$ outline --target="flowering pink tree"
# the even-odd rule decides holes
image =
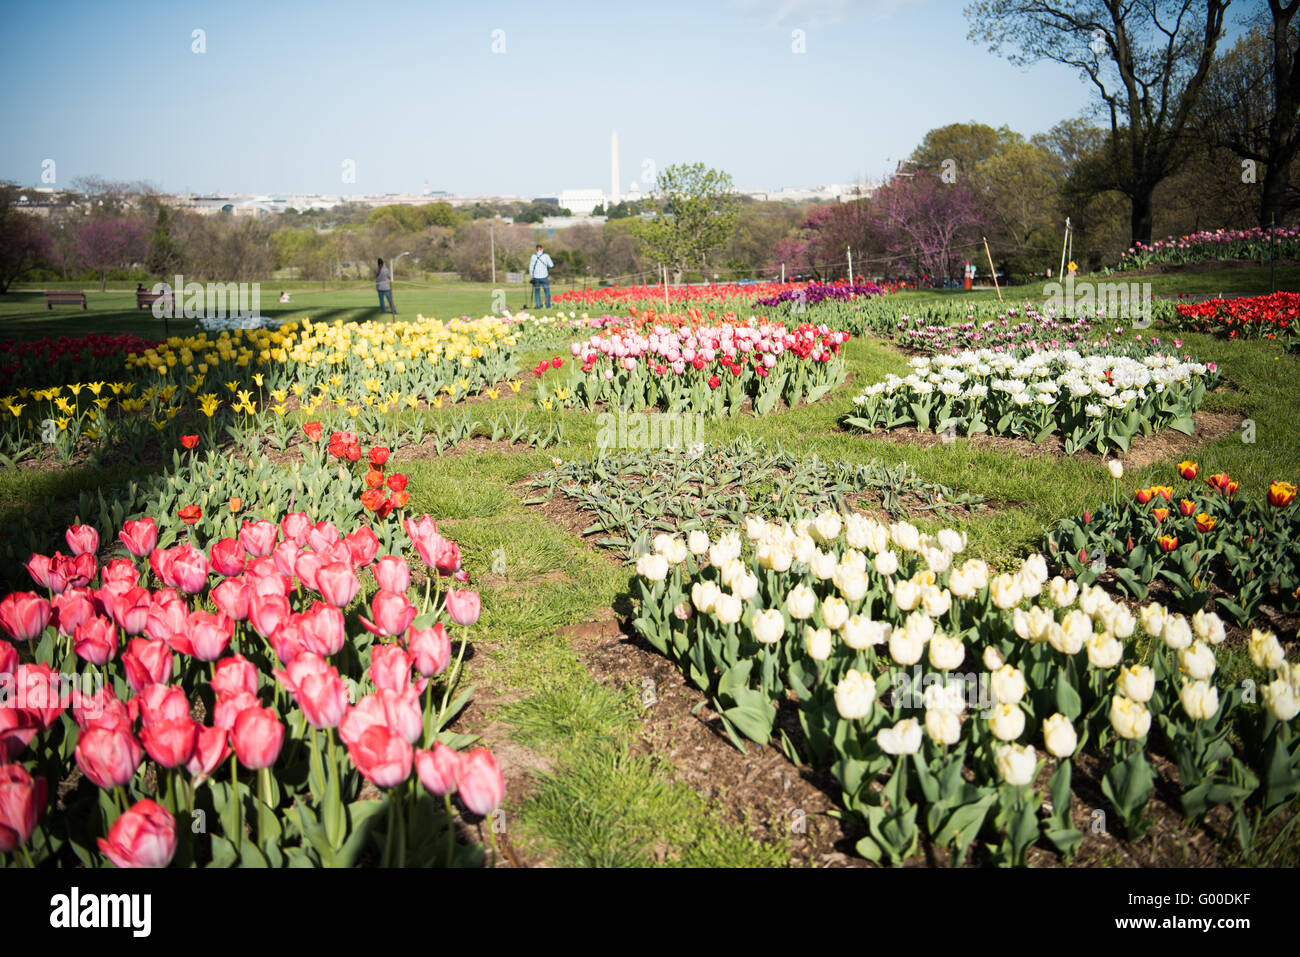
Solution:
[[[100,291],[104,290],[108,273],[111,269],[127,267],[143,259],[147,251],[148,230],[143,224],[127,218],[116,218],[99,220],[93,219],[83,222],[77,230],[76,249],[77,258],[86,266],[98,272],[101,280]]]
[[[935,277],[956,277],[958,266],[993,223],[991,212],[985,203],[961,182],[946,184],[934,175],[918,174],[913,176],[897,177],[878,191],[871,203],[878,234],[889,252],[913,262],[917,271]]]
[[[0,294],[6,293],[12,283],[18,279],[30,268],[38,262],[49,257],[51,248],[50,238],[40,222],[26,213],[6,209],[0,216]]]

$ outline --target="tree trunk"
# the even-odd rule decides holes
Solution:
[[[1140,241],[1147,246],[1151,243],[1153,220],[1152,187],[1145,187],[1131,197],[1131,235],[1130,246]]]
[[[107,271],[101,271],[101,278],[100,293],[104,292],[106,287],[106,281]]]
[[[1275,224],[1283,221],[1288,208],[1286,201],[1290,183],[1289,164],[1271,162],[1266,165],[1262,188],[1259,217],[1259,226],[1266,229]]]

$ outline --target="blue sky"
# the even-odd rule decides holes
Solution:
[[[60,185],[87,173],[117,180],[146,180],[167,191],[371,193],[419,191],[423,183],[459,194],[551,195],[560,188],[609,187],[609,132],[619,131],[622,186],[640,177],[643,165],[699,161],[728,170],[740,188],[772,188],[877,179],[932,127],[972,119],[1033,135],[1087,108],[1089,92],[1072,72],[1053,64],[1020,69],[966,39],[968,27],[958,0],[707,0],[700,2],[382,2],[243,0],[136,2],[46,0],[5,7],[0,52],[6,95],[6,133],[0,140],[0,179],[37,184],[43,159],[54,159]],[[355,162],[356,183],[342,182],[343,161]],[[206,53],[192,52],[196,28],[205,31]],[[802,30],[806,53],[794,53],[794,30]],[[504,52],[493,53],[495,30],[504,31]],[[57,37],[53,50],[38,37]]]

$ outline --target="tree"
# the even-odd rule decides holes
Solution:
[[[649,257],[672,268],[678,281],[690,266],[707,270],[709,254],[726,242],[734,227],[738,203],[731,177],[727,173],[696,163],[672,165],[660,171],[656,185],[661,201],[660,215],[643,224],[641,232],[643,244]]]
[[[896,256],[911,260],[917,272],[937,277],[955,278],[959,259],[964,259],[963,248],[977,242],[992,222],[990,212],[973,190],[961,181],[947,185],[936,177],[927,176],[897,177],[880,189],[871,202],[878,232],[887,251]]]
[[[1300,205],[1300,197],[1291,185],[1292,167],[1300,153],[1300,24],[1296,16],[1300,9],[1300,0],[1268,0],[1270,17],[1240,38],[1236,45],[1215,62],[1205,84],[1205,95],[1198,111],[1198,129],[1211,144],[1230,150],[1243,160],[1264,166],[1259,197],[1258,223],[1266,227]],[[1243,180],[1253,183],[1258,173]]]
[[[147,229],[137,221],[123,217],[111,219],[88,219],[81,223],[77,231],[76,247],[78,259],[87,267],[100,274],[100,292],[105,290],[108,272],[113,269],[128,267],[144,257],[147,247]]]
[[[165,205],[159,204],[157,210],[154,229],[149,237],[146,266],[151,275],[165,277],[181,268],[181,254],[171,235],[171,213]]]
[[[1132,241],[1150,242],[1152,230],[1152,196],[1156,186],[1179,167],[1191,148],[1184,134],[1214,58],[1229,0],[1018,0],[978,0],[965,10],[972,25],[969,38],[981,37],[995,53],[1011,46],[1010,61],[1023,65],[1046,59],[1077,68],[1093,85],[1111,125],[1106,167],[1113,185],[1127,196],[1131,204],[1130,229]]]
[[[51,239],[36,217],[15,208],[13,200],[18,196],[18,188],[12,184],[0,184],[0,294],[7,293],[12,283],[20,278],[31,268],[42,260],[49,258],[51,251]]]

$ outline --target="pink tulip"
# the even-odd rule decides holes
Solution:
[[[244,569],[246,559],[245,550],[239,541],[233,538],[224,538],[212,545],[209,550],[210,561],[212,569],[224,577],[231,577],[240,575]]]
[[[242,691],[252,694],[256,694],[259,682],[259,672],[256,666],[240,655],[236,654],[219,660],[216,664],[211,686],[216,696],[232,696]]]
[[[410,584],[410,575],[409,568],[404,558],[394,555],[385,555],[374,564],[373,573],[376,581],[380,589],[400,593],[406,592]]]
[[[194,747],[190,758],[187,763],[187,769],[193,778],[200,779],[211,775],[230,753],[227,730],[219,727],[205,727],[199,726],[196,731]]]
[[[451,655],[450,639],[443,624],[439,622],[427,629],[412,628],[409,633],[407,648],[416,671],[424,678],[429,678],[442,673],[448,666]]]
[[[207,557],[198,549],[186,544],[173,549],[174,556],[170,564],[170,570],[173,577],[175,587],[185,594],[195,594],[202,590],[206,583],[209,567]]]
[[[446,599],[446,609],[453,622],[459,625],[472,625],[478,621],[481,613],[481,602],[478,593],[466,590],[459,590],[452,589],[447,592]]]
[[[286,539],[291,540],[301,548],[307,543],[308,535],[312,527],[312,523],[306,514],[302,512],[286,514],[281,520],[280,527]]]
[[[286,664],[296,659],[299,655],[310,652],[300,616],[292,613],[288,618],[281,622],[273,632],[268,636],[268,640],[276,657],[281,662]]]
[[[75,626],[73,646],[76,655],[86,661],[101,667],[116,657],[118,646],[118,635],[116,627],[110,620],[100,617],[93,617]]]
[[[455,792],[457,788],[457,778],[462,757],[459,752],[440,742],[436,742],[431,750],[420,750],[415,757],[416,768],[422,783],[433,795],[444,796]]]
[[[137,635],[145,631],[152,602],[150,594],[145,588],[119,583],[112,583],[100,589],[100,596],[105,609],[116,624],[128,635]]]
[[[52,590],[51,578],[52,562],[51,557],[33,553],[24,567],[26,568],[33,581],[38,587],[48,590]],[[63,591],[62,586],[57,591]]]
[[[50,621],[52,614],[52,609],[49,601],[32,592],[13,592],[0,601],[0,626],[15,640],[31,640],[40,636]]]
[[[220,611],[234,621],[243,621],[247,619],[249,610],[250,590],[245,580],[241,578],[228,578],[220,583],[209,592],[210,596]]]
[[[243,522],[239,531],[239,542],[250,555],[255,557],[271,555],[279,531],[278,526],[266,520],[250,521]]]
[[[4,768],[7,762],[14,760],[23,752],[41,729],[38,715],[16,707],[2,707],[0,711],[0,771]]]
[[[177,834],[175,821],[169,812],[151,800],[143,799],[118,818],[109,831],[107,839],[97,838],[99,849],[119,868],[162,868],[171,862],[177,848]]]
[[[350,563],[337,562],[321,567],[316,575],[316,589],[328,604],[340,609],[344,608],[353,600],[360,589],[360,583]]]
[[[291,580],[295,577],[297,560],[301,550],[299,545],[291,539],[287,539],[277,544],[271,556],[276,569],[283,577]]]
[[[308,650],[325,657],[332,656],[340,651],[346,640],[345,620],[342,611],[317,600],[306,612],[301,614],[299,623],[304,644]]]
[[[75,525],[68,528],[65,533],[65,539],[73,555],[78,556],[84,554],[94,555],[98,552],[99,542],[99,533],[95,527],[88,525]]]
[[[285,621],[289,619],[291,611],[288,601],[282,594],[265,595],[254,593],[249,600],[248,620],[259,635],[267,639]]]
[[[374,532],[368,526],[361,526],[342,540],[350,552],[353,566],[359,568],[368,566],[374,560],[379,548],[379,541]]]
[[[378,636],[394,636],[403,634],[416,616],[418,610],[403,594],[387,591],[378,591],[372,599],[371,606],[373,621],[360,617],[361,625]]]
[[[178,686],[163,684],[155,684],[146,688],[133,699],[137,702],[141,719],[144,725],[190,717],[190,706],[183,689]]]
[[[413,760],[413,752],[410,744],[394,731],[383,725],[374,725],[366,730],[355,743],[348,746],[349,756],[362,775],[379,787],[384,788],[396,787],[410,777]]]
[[[36,717],[42,729],[49,729],[67,706],[70,696],[64,693],[60,675],[47,664],[20,664],[14,671],[14,689],[17,696],[16,703],[18,708],[30,713]]]
[[[125,521],[119,533],[119,539],[126,548],[129,553],[138,558],[148,555],[156,548],[158,537],[158,530],[154,521],[150,516],[137,521]]]
[[[215,661],[223,655],[233,637],[234,621],[219,611],[215,614],[204,611],[195,611],[190,614],[187,621],[186,636],[189,651],[183,651],[202,661]]]
[[[134,776],[144,756],[144,750],[129,729],[105,727],[92,727],[80,733],[74,754],[76,762],[83,772],[96,786],[107,789],[126,785]]]
[[[141,732],[141,740],[149,756],[159,765],[166,768],[174,768],[187,764],[190,760],[194,752],[199,726],[188,715],[183,718],[161,721],[145,725]]]
[[[108,561],[100,571],[101,585],[105,585],[111,582],[121,582],[131,585],[139,585],[139,574],[133,562],[124,558],[119,558]]]
[[[495,757],[486,748],[478,747],[463,757],[457,770],[457,788],[462,802],[468,810],[477,815],[486,816],[499,807],[504,795],[504,778]]]
[[[33,779],[21,764],[0,764],[0,853],[10,854],[27,843],[44,814],[47,800],[47,784],[44,778]]]
[[[258,769],[272,766],[279,756],[284,737],[284,726],[272,708],[248,708],[239,714],[231,731],[232,744],[240,764],[250,769]]]
[[[59,632],[65,636],[72,635],[78,626],[96,617],[96,611],[89,589],[71,589],[53,597],[51,604]]]
[[[295,572],[298,578],[304,586],[312,590],[317,590],[318,586],[317,577],[319,570],[325,563],[321,554],[314,552],[302,552],[298,555],[295,567]]]
[[[164,588],[153,594],[147,618],[144,632],[151,640],[171,642],[175,637],[184,635],[186,628],[186,622],[189,609],[187,603],[179,597],[175,591],[169,588]]]
[[[411,683],[411,662],[407,652],[397,644],[377,645],[372,648],[372,658],[368,673],[375,688],[399,693],[405,690]]]
[[[324,551],[338,542],[340,537],[339,529],[331,522],[323,521],[314,524],[308,532],[307,542],[314,551]]]
[[[19,663],[19,658],[17,649],[6,641],[0,639],[0,677],[13,675]]]
[[[152,684],[164,684],[170,680],[172,669],[172,650],[165,642],[148,640],[143,638],[133,638],[129,644],[121,659],[128,683],[134,693],[139,694]]]
[[[213,711],[213,725],[226,731],[231,730],[240,714],[249,709],[258,709],[261,705],[260,700],[252,693],[242,691],[232,695],[219,697],[215,703]]]
[[[426,514],[419,521],[413,521],[408,518],[403,520],[403,525],[422,560],[429,568],[434,566],[434,556],[441,537],[438,533],[436,524],[431,517]]]

